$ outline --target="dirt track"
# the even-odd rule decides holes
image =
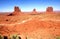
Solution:
[[[0,16],[0,34],[3,34],[3,35],[9,35],[9,34],[23,34],[25,37],[27,37],[27,38],[32,38],[32,39],[56,39],[56,36],[60,36],[60,16],[58,16],[58,14],[40,14],[40,15],[25,15],[25,16],[16,16],[14,17],[14,16],[9,16],[7,17],[7,16],[4,16],[2,17],[2,16]],[[8,21],[5,20],[8,19]],[[5,17],[6,17],[6,18]],[[4,19],[3,18],[4,18]],[[3,20],[2,19],[3,19]],[[1,21],[2,20],[2,21]],[[8,34],[7,34],[8,33]]]

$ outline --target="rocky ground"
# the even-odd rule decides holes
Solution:
[[[56,14],[58,13],[54,14],[28,14],[20,15],[12,16],[8,16],[4,15],[6,16],[0,15],[0,34],[5,35],[8,35],[6,36],[13,34],[23,35],[22,34],[26,37],[28,38],[26,39],[56,39],[58,35],[59,37],[60,35],[60,14]],[[8,33],[9,34],[7,34],[7,33]]]

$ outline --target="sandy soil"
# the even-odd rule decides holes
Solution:
[[[36,14],[38,15],[34,14],[36,15],[28,14],[23,14],[25,15],[12,16],[5,16],[1,15],[0,18],[0,34],[5,35],[9,35],[14,34],[22,35],[22,34],[29,39],[56,39],[57,36],[60,36],[60,14]],[[7,33],[8,33],[9,34],[7,34]]]

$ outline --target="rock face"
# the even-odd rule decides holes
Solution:
[[[15,5],[13,14],[16,15],[20,14],[21,10],[20,11],[19,7],[16,6]]]
[[[48,7],[46,10],[46,12],[53,12],[53,7]]]
[[[19,9],[20,8],[15,6],[14,9],[15,12],[21,12],[21,10]]]
[[[33,9],[34,13],[36,10],[37,9]]]

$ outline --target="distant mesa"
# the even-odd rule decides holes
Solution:
[[[14,12],[8,15],[9,16],[17,15],[21,14],[21,11],[18,6],[15,6],[14,8]]]
[[[36,12],[36,9],[34,7],[33,11]]]
[[[15,6],[14,9],[13,15],[18,15],[22,12],[21,11],[18,6]]]
[[[14,8],[14,12],[21,12],[21,11],[18,6],[15,6]]]
[[[37,13],[37,12],[35,8],[33,10],[34,15],[35,14]]]
[[[25,14],[21,12],[21,8],[20,10],[18,6],[15,6],[14,9],[14,11],[10,14],[8,16],[18,15],[21,14],[19,15]],[[50,13],[49,14],[54,12],[53,9],[53,7],[47,7],[46,9],[46,13]],[[34,8],[31,14],[38,14],[38,13],[35,8]]]
[[[47,7],[46,12],[53,12],[53,7]]]

